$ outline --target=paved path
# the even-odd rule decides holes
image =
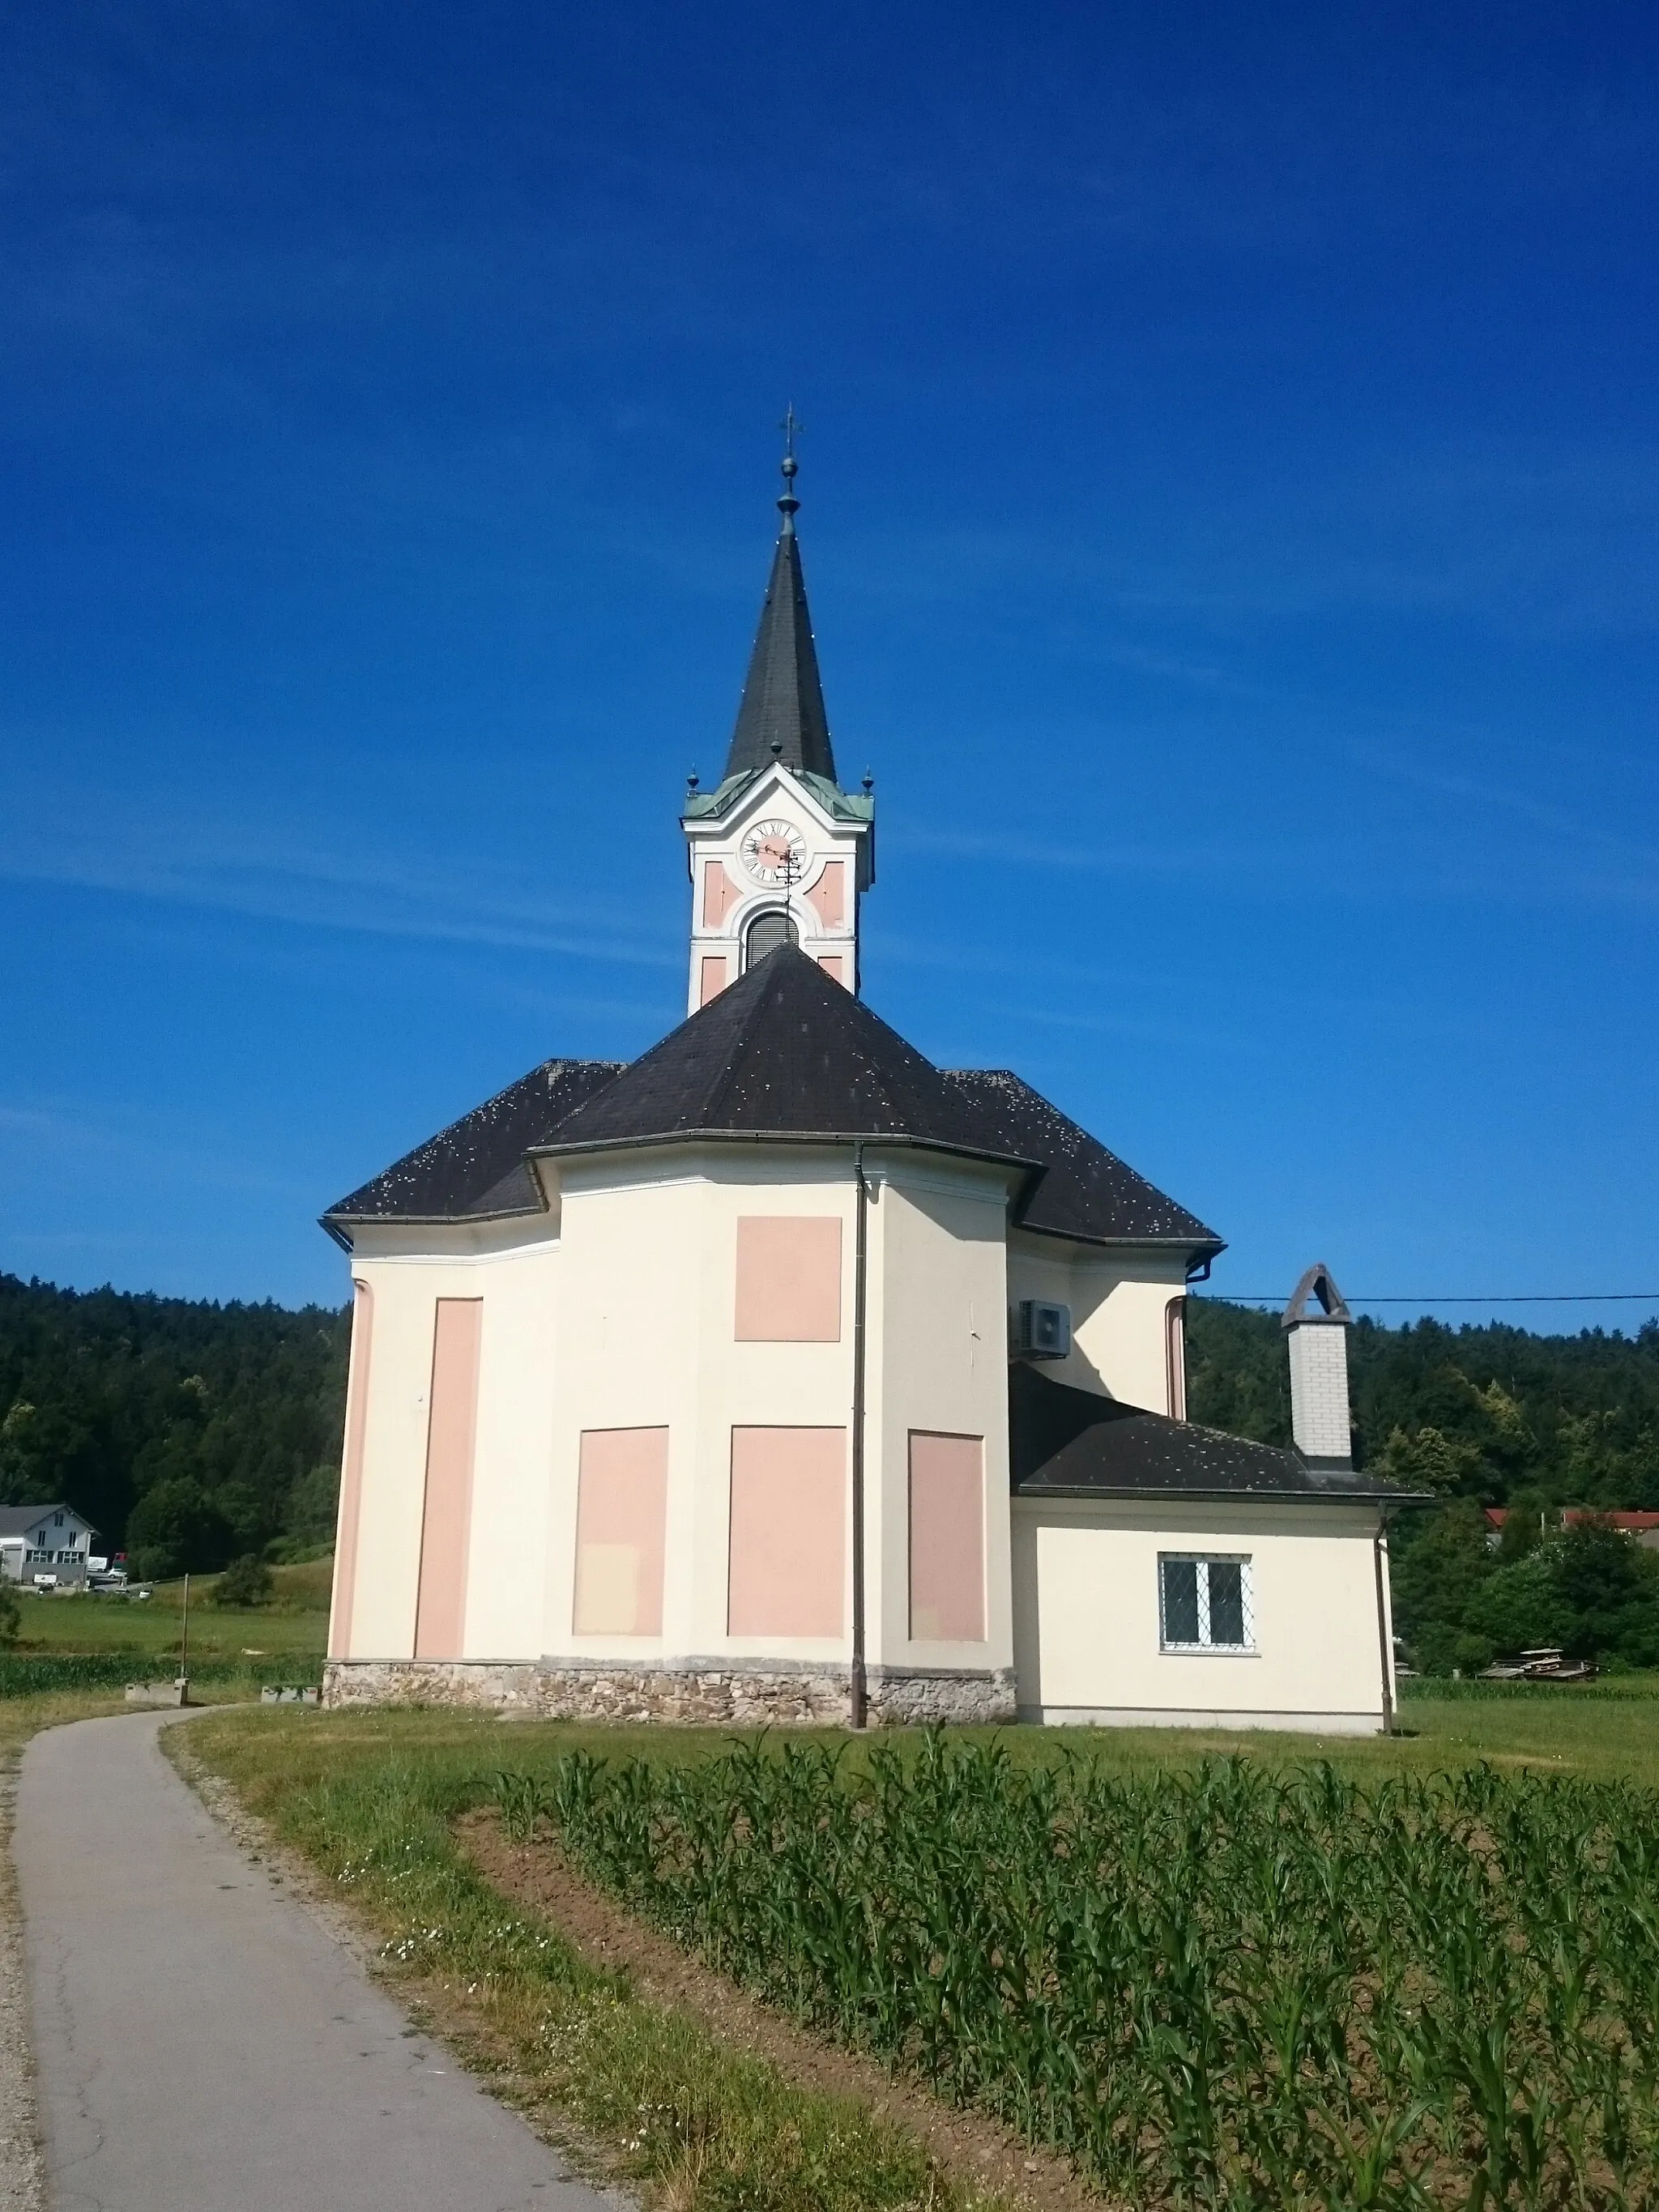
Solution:
[[[161,1754],[156,1738],[163,1715],[87,1720],[38,1735],[23,1758],[14,1844],[23,1907],[52,2212],[604,2212],[605,2199],[566,2178],[554,2154],[406,2021],[315,1918],[240,1852]]]

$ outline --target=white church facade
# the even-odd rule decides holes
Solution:
[[[1384,1516],[1395,1497],[1351,1467],[1340,1309],[1322,1272],[1289,1321],[1300,1449],[1275,1450],[1185,1420],[1184,1297],[1221,1241],[1011,1073],[934,1067],[860,997],[859,920],[874,876],[874,799],[838,782],[807,609],[787,464],[781,532],[725,777],[684,806],[692,892],[687,1020],[632,1064],[552,1059],[364,1185],[323,1218],[350,1259],[355,1310],[326,1700],[465,1702],[560,1715],[727,1722],[1062,1721],[1257,1725],[1357,1733],[1389,1726],[1394,1702]]]

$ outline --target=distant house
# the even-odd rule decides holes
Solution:
[[[0,1579],[28,1584],[38,1576],[55,1576],[58,1584],[85,1583],[88,1559],[96,1531],[70,1506],[60,1501],[45,1504],[0,1508]]]
[[[1659,1549],[1659,1511],[1628,1510],[1606,1510],[1586,1506],[1553,1510],[1545,1516],[1553,1526],[1565,1528],[1591,1521],[1604,1523],[1631,1536],[1644,1548]],[[1508,1516],[1508,1508],[1489,1507],[1482,1509],[1487,1526],[1489,1544],[1495,1547],[1500,1540]]]

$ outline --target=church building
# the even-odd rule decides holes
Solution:
[[[686,1020],[631,1063],[551,1058],[331,1207],[323,1224],[349,1255],[356,1299],[325,1700],[461,1702],[557,1716],[720,1722],[1029,1721],[1245,1725],[1363,1733],[1390,1726],[1394,1697],[1384,1514],[1397,1496],[1353,1470],[1340,1328],[1324,1273],[1289,1316],[1294,1370],[1318,1385],[1296,1449],[1268,1449],[1185,1419],[1184,1297],[1222,1241],[1008,1069],[936,1067],[861,998],[859,934],[876,873],[872,788],[844,788],[833,751],[801,567],[791,456],[775,556],[723,778],[684,801],[690,895]]]

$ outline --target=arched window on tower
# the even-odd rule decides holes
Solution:
[[[783,908],[768,908],[759,914],[748,929],[744,949],[744,968],[749,969],[781,945],[799,945],[799,932],[792,917]]]

